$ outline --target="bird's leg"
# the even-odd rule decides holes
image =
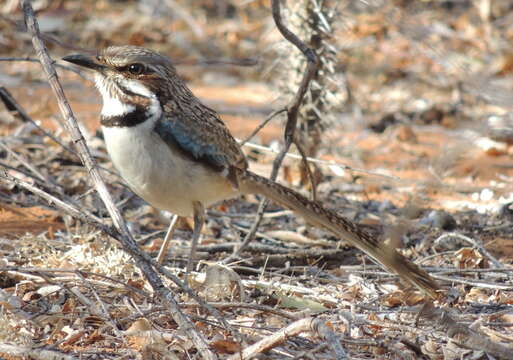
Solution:
[[[174,233],[175,228],[177,221],[179,217],[178,215],[173,215],[171,219],[170,225],[164,239],[164,241],[160,249],[158,254],[157,259],[158,264],[162,264],[166,257],[170,242]]]
[[[198,201],[193,201],[193,213],[194,225],[190,251],[189,257],[186,269],[186,274],[188,274],[192,271],[196,250],[201,233],[202,228],[205,221],[205,212],[204,207],[202,203]]]

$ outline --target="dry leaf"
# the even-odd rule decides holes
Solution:
[[[283,307],[292,308],[300,310],[310,310],[316,312],[324,312],[329,310],[322,303],[309,299],[297,296],[286,295],[278,292],[273,295],[279,302]]]
[[[151,323],[146,319],[142,318],[137,320],[125,331],[126,336],[127,335],[137,335],[143,332],[148,331],[152,329]]]
[[[67,333],[66,340],[61,343],[61,346],[66,347],[66,346],[70,346],[77,342],[81,339],[86,335],[86,331],[79,331],[73,330],[69,327],[65,327],[61,330],[65,333]]]
[[[383,297],[381,303],[387,306],[392,307],[404,305],[411,306],[417,305],[422,302],[427,298],[419,292],[411,290],[401,291],[397,290],[390,293]]]
[[[400,141],[414,144],[418,143],[418,141],[417,137],[411,127],[406,125],[401,125],[397,128],[396,133],[397,139]]]
[[[131,286],[138,289],[144,289],[145,283],[146,282],[142,279],[132,280],[134,279],[128,279],[127,283]]]
[[[167,345],[164,343],[152,343],[152,344],[145,345],[141,351],[142,356],[142,360],[157,360],[155,359],[164,360],[181,360],[173,351],[169,350]],[[183,351],[178,352],[182,353]]]
[[[506,323],[513,323],[513,314],[509,313],[511,314],[505,314],[500,317],[501,320]]]
[[[422,294],[419,292],[410,292],[407,296],[405,302],[408,306],[412,306],[417,305],[422,302],[426,300],[426,297]]]
[[[100,341],[104,339],[105,338],[102,333],[101,335],[100,329],[95,329],[92,334],[88,336],[83,340],[83,344],[86,345],[93,344]]]
[[[461,269],[484,268],[486,267],[486,263],[485,259],[480,252],[476,249],[468,247],[464,247],[459,250],[455,253],[454,262],[454,266]]]
[[[210,342],[210,347],[214,348],[218,353],[225,354],[232,354],[238,352],[241,348],[239,344],[231,340],[223,339],[220,339]]]
[[[63,314],[67,314],[72,313],[75,311],[77,302],[75,297],[69,297],[66,301],[62,307],[61,311]]]
[[[473,287],[465,296],[465,301],[470,302],[472,302],[487,303],[489,295],[487,294],[485,290],[477,288],[478,287]]]
[[[430,358],[434,360],[436,359],[436,360],[440,359],[440,345],[436,342],[430,339],[425,343],[421,345],[421,348],[422,352]]]
[[[315,240],[307,237],[299,233],[294,231],[282,230],[276,230],[274,231],[269,231],[265,233],[267,235],[272,238],[283,241],[283,242],[287,242],[306,245],[321,245],[327,247],[332,247],[334,243],[329,241]]]
[[[393,307],[400,306],[404,304],[404,293],[400,291],[396,291],[398,292],[391,293],[386,295],[382,300],[382,304],[387,306],[389,307]]]

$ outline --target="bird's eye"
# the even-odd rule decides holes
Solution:
[[[138,75],[142,74],[145,70],[145,66],[139,63],[133,63],[135,64],[130,64],[128,67],[128,71],[133,75]]]

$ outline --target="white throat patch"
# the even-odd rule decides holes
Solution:
[[[135,108],[133,105],[122,102],[117,97],[113,97],[109,88],[109,86],[102,75],[98,74],[95,77],[95,84],[99,91],[102,96],[103,102],[103,106],[100,114],[104,117],[108,117],[121,116],[129,113],[135,110]]]
[[[112,97],[108,96],[103,96],[103,106],[100,114],[104,117],[111,117],[122,116],[132,112],[135,110],[135,106],[122,102],[117,98]]]
[[[109,84],[101,74],[96,74],[95,81],[96,86],[101,94],[103,99],[103,106],[100,114],[104,117],[113,117],[125,115],[135,110],[135,106],[131,104],[123,102],[117,97],[112,95],[113,91],[109,88],[116,86],[113,84]],[[156,115],[160,116],[160,104],[155,95],[147,87],[136,81],[125,79],[120,79],[122,86],[135,94],[151,99],[151,104],[148,110],[153,117]]]

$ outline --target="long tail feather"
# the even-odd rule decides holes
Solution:
[[[379,262],[386,268],[418,288],[431,297],[436,298],[439,286],[429,274],[392,248],[374,238],[356,224],[315,202],[309,200],[300,194],[277,183],[248,171],[240,170],[238,176],[240,188],[243,193],[253,193],[260,194],[281,205],[294,211],[305,218],[305,220],[313,225],[326,229],[358,248]]]

